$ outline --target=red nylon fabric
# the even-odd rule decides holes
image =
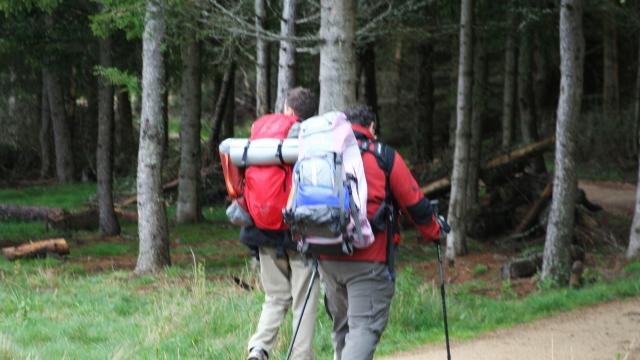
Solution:
[[[272,230],[284,230],[288,228],[283,222],[282,211],[286,204],[291,186],[291,179],[292,167],[288,165],[269,165],[267,166],[248,166],[245,171],[245,198],[249,212],[256,226],[261,229]],[[270,114],[257,119],[252,126],[250,140],[269,138],[285,139],[291,126],[297,121],[297,117],[280,114]]]
[[[390,186],[393,197],[396,201],[402,213],[412,221],[425,240],[429,241],[438,239],[440,229],[433,216],[430,223],[426,225],[415,224],[406,208],[416,204],[425,197],[399,152],[395,152],[394,162],[390,177]],[[373,216],[385,199],[385,174],[378,164],[374,155],[365,151],[362,156],[368,190],[367,209],[368,219]],[[375,233],[375,240],[372,246],[365,249],[356,249],[352,256],[325,257],[329,259],[357,261],[386,262],[386,249],[387,237],[385,232]],[[375,139],[368,129],[352,123],[353,130],[365,135],[370,141]],[[400,243],[400,237],[398,233],[394,237],[394,243]],[[415,219],[421,222],[426,219]]]

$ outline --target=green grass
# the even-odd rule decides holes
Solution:
[[[102,240],[96,232],[77,232],[66,234],[46,231],[43,222],[0,221],[0,239],[17,241],[62,235],[71,243],[70,261],[46,259],[9,262],[0,257],[0,359],[47,358],[190,358],[239,359],[246,353],[245,346],[256,325],[264,297],[256,273],[249,269],[247,251],[238,241],[238,229],[224,224],[226,217],[222,206],[203,208],[206,223],[174,226],[175,206],[169,206],[168,211],[174,266],[157,276],[137,276],[121,271],[94,272],[88,270],[77,261],[110,256],[129,256],[134,259],[137,254],[137,224],[123,222],[123,238]],[[489,285],[480,279],[447,287],[450,332],[453,339],[467,339],[495,329],[529,321],[579,307],[631,296],[640,296],[640,262],[631,262],[624,267],[624,277],[613,282],[606,282],[596,273],[583,289],[541,289],[524,298],[517,298],[510,282],[505,282],[495,298],[477,294]],[[435,260],[434,246],[415,244],[416,230],[403,232],[404,244],[398,255],[398,276],[390,321],[378,348],[378,355],[406,350],[425,343],[443,341],[440,299],[436,273],[426,274],[412,265]],[[59,206],[77,210],[94,194],[96,184],[77,184],[0,191],[0,202],[30,205]],[[332,358],[330,321],[320,303],[314,348],[320,360]],[[290,314],[280,333],[272,359],[283,358],[291,335]],[[230,276],[236,276],[254,287],[254,291],[246,291],[235,285]],[[487,271],[480,263],[472,271],[477,277]],[[193,266],[192,251],[198,264]]]
[[[58,207],[68,210],[76,210],[82,208],[86,202],[90,200],[96,193],[96,183],[76,183],[74,184],[59,184],[47,186],[36,186],[25,188],[20,188],[0,189],[0,203],[7,204]]]
[[[260,290],[246,291],[234,285],[227,275],[209,280],[206,263],[197,266],[173,267],[161,275],[136,277],[126,272],[108,272],[86,275],[78,268],[56,260],[12,262],[0,261],[0,340],[0,355],[4,358],[44,357],[49,358],[193,358],[238,359],[245,353],[246,342],[255,328],[264,297]],[[578,290],[574,289],[539,291],[523,299],[480,296],[472,293],[474,283],[447,287],[450,332],[453,339],[466,339],[494,329],[529,321],[586,305],[640,294],[640,278],[636,276],[609,283],[601,283]],[[439,291],[412,268],[408,267],[399,272],[390,321],[378,349],[378,355],[405,350],[426,342],[441,342],[443,337]],[[318,322],[314,345],[319,359],[331,359],[330,322],[320,304]],[[290,316],[282,329],[272,358],[283,358],[291,333]],[[232,273],[253,286],[258,283],[256,275],[245,266]]]

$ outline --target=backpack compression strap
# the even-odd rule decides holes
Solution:
[[[386,232],[387,236],[386,252],[389,281],[395,281],[395,262],[393,236],[397,213],[395,202],[392,197],[390,185],[390,178],[395,158],[395,151],[387,145],[380,142],[371,142],[365,139],[360,146],[361,153],[367,152],[375,156],[378,165],[385,175],[385,198],[384,202],[388,208]]]

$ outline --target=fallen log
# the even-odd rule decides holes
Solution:
[[[27,221],[40,220],[46,220],[51,217],[62,216],[66,213],[64,209],[40,206],[29,206],[5,204],[0,204],[0,218],[8,218]]]
[[[98,228],[99,224],[99,215],[96,209],[87,210],[75,213],[66,213],[60,216],[51,217],[47,219],[47,229],[51,229],[64,231],[77,230],[94,230]]]
[[[179,184],[179,179],[174,179],[162,185],[163,194],[165,192],[169,192],[173,191],[177,189]],[[137,194],[128,197],[121,201],[120,203],[116,204],[116,207],[123,208],[133,204],[137,202]],[[205,178],[211,171],[211,167],[201,168],[201,178]]]
[[[3,255],[9,260],[14,260],[20,258],[28,258],[32,257],[45,256],[50,253],[54,253],[61,256],[69,254],[69,247],[65,239],[61,238],[52,239],[33,242],[24,244],[17,246],[6,247],[2,249]]]
[[[518,164],[531,157],[545,151],[554,145],[554,136],[544,140],[521,147],[510,152],[496,157],[482,164],[480,168],[480,177],[487,183],[491,183],[491,180],[497,178],[496,174],[502,173],[500,169]],[[433,196],[448,191],[451,185],[450,181],[450,177],[445,177],[434,181],[420,189],[428,196]]]
[[[543,209],[548,199],[551,198],[553,184],[550,180],[538,198],[529,209],[526,214],[522,221],[517,225],[513,233],[517,234],[521,233],[530,227],[536,220],[538,216]]]
[[[114,210],[117,216],[122,219],[125,220],[132,222],[137,222],[138,220],[138,216],[137,212],[133,212],[124,210],[119,208],[115,208]]]

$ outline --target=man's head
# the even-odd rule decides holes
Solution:
[[[301,121],[303,121],[315,115],[316,115],[318,107],[318,100],[316,95],[309,89],[302,87],[297,87],[289,90],[285,104],[284,113],[288,115],[295,115],[299,117]]]
[[[361,105],[356,105],[346,110],[345,114],[347,118],[351,123],[359,125],[369,129],[374,136],[375,134],[375,128],[377,119],[375,114],[369,106],[359,104]]]

